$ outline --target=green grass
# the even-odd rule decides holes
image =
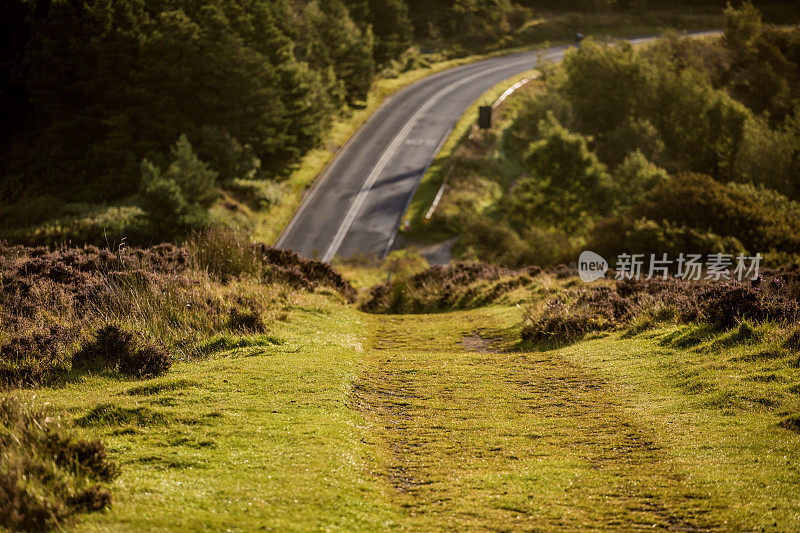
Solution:
[[[100,436],[123,471],[112,487],[114,502],[109,510],[84,517],[74,528],[81,531],[294,530],[410,530],[633,528],[796,529],[800,526],[800,435],[778,425],[800,408],[797,353],[776,347],[775,326],[762,325],[720,334],[702,326],[667,326],[626,338],[617,333],[551,350],[517,343],[521,308],[506,306],[422,316],[371,316],[319,296],[302,299],[267,340],[230,337],[205,359],[178,364],[164,377],[139,382],[91,376],[59,388],[21,392],[75,418],[89,436]]]

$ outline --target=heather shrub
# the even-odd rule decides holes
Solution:
[[[251,246],[264,268],[262,275],[265,280],[270,281],[282,282],[296,289],[313,291],[320,286],[328,287],[337,291],[350,302],[355,301],[356,292],[348,281],[328,263],[305,259],[293,252],[270,247],[262,243],[255,243]]]
[[[41,410],[11,397],[0,399],[0,525],[14,531],[40,531],[59,526],[76,513],[98,511],[110,504],[111,494],[106,485],[118,475],[119,467],[110,460],[103,444],[99,441],[88,441],[77,438],[69,425],[60,419],[48,416]]]
[[[162,349],[153,345],[145,345],[127,354],[119,359],[117,369],[124,375],[139,378],[151,378],[166,373],[172,365],[172,360],[168,354]]]
[[[560,341],[576,339],[590,332],[607,330],[614,326],[613,316],[606,313],[602,307],[593,306],[589,302],[576,300],[573,304],[567,304],[560,299],[554,299],[547,302],[542,310],[526,318],[521,333],[522,340],[533,341]]]
[[[148,248],[121,248],[115,251],[93,247],[52,249],[44,247],[8,246],[0,242],[0,383],[11,385],[36,385],[66,374],[72,363],[76,370],[86,369],[143,377],[161,374],[169,369],[171,354],[191,355],[193,343],[228,329],[258,332],[266,331],[266,322],[278,316],[278,309],[294,291],[313,291],[324,287],[333,289],[352,302],[356,296],[353,287],[330,265],[303,259],[296,254],[251,243],[237,234],[220,231],[207,236],[195,235],[188,249],[164,244]],[[88,342],[84,332],[98,332]],[[144,339],[159,339],[156,347]],[[64,324],[50,329],[42,324]],[[102,325],[126,324],[126,328]]]
[[[253,243],[243,234],[231,228],[216,227],[192,236],[187,243],[194,269],[208,272],[211,276],[225,283],[244,275],[254,276],[270,283],[284,284],[298,290],[313,291],[321,286],[329,287],[339,292],[347,299],[351,301],[355,300],[355,290],[330,264],[305,259],[290,251],[273,248],[261,243]]]
[[[372,287],[368,296],[361,306],[364,311],[376,313],[412,313],[433,312],[451,309],[466,309],[490,304],[516,288],[528,286],[532,283],[532,277],[525,271],[518,271],[485,263],[456,263],[446,266],[436,265],[407,278],[402,278]]]
[[[731,328],[740,320],[745,318],[758,320],[765,318],[765,309],[756,289],[748,285],[735,282],[712,284],[702,289],[698,297],[700,301],[704,318],[717,327],[722,328]]]
[[[55,325],[45,329],[28,333],[21,333],[9,336],[0,343],[0,385],[31,385],[40,384],[48,379],[54,373],[67,370],[66,346],[68,337],[68,333],[65,328]]]
[[[157,376],[168,371],[172,363],[171,359],[164,351],[159,348],[144,342],[133,333],[113,324],[105,326],[97,331],[94,339],[83,345],[81,349],[73,355],[72,362],[74,368],[86,370],[106,370],[117,371],[124,375],[141,378]]]
[[[240,297],[230,311],[227,326],[232,330],[245,332],[262,333],[267,331],[267,327],[263,319],[261,306],[254,300]]]
[[[626,280],[618,281],[612,286],[602,286],[579,290],[566,290],[562,296],[547,301],[544,306],[535,306],[527,312],[521,334],[522,340],[574,340],[590,332],[623,329],[629,334],[635,334],[661,323],[686,323],[705,322],[718,329],[729,329],[748,322],[773,321],[789,324],[800,321],[800,299],[794,285],[788,285],[782,276],[774,276],[764,283],[760,279],[749,283],[734,281],[714,281],[690,282],[674,279]],[[792,344],[792,336],[786,342]]]

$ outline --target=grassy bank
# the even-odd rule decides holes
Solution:
[[[26,458],[29,469],[4,474],[16,482],[0,484],[0,506],[37,494],[30,479],[61,495],[75,510],[44,522],[77,531],[198,531],[210,529],[338,530],[571,529],[597,526],[702,529],[794,529],[800,526],[800,419],[800,343],[797,330],[796,271],[770,272],[760,288],[734,284],[582,284],[570,269],[516,271],[483,264],[428,268],[412,254],[395,255],[377,270],[350,263],[348,273],[362,285],[392,272],[391,282],[362,292],[358,306],[350,302],[354,290],[324,265],[256,246],[256,255],[219,236],[208,236],[202,248],[131,250],[117,259],[102,252],[14,249],[15,258],[0,269],[4,290],[14,290],[13,279],[32,289],[0,303],[0,318],[9,326],[0,337],[4,376],[38,369],[35,382],[6,383],[2,395],[35,408],[37,424],[70,428],[65,440],[42,439],[25,455],[1,435],[20,433],[17,411],[0,410],[0,449]],[[69,479],[66,495],[35,467],[46,442],[58,456],[76,448],[77,465],[92,464],[98,473]],[[141,335],[168,357],[168,365],[147,373],[126,372],[124,333]],[[40,305],[32,317],[28,303],[56,296],[61,307]],[[88,290],[97,269],[106,272],[106,284]],[[61,333],[39,328],[44,320],[62,325]],[[118,298],[112,308],[102,305],[109,293]],[[147,278],[141,268],[150,262],[154,274]],[[81,278],[79,296],[67,296]],[[102,486],[89,485],[93,476],[101,476]],[[118,324],[111,335],[101,325]]]
[[[759,356],[770,347],[768,338],[745,343],[696,327],[665,326],[628,339],[613,333],[552,350],[518,343],[520,315],[516,305],[424,316],[369,316],[316,296],[303,301],[274,332],[281,345],[216,351],[206,360],[176,364],[167,376],[140,383],[90,376],[62,387],[36,390],[37,401],[78,420],[86,434],[101,437],[122,471],[112,487],[115,500],[107,511],[83,518],[74,529],[177,531],[215,529],[445,530],[486,528],[675,527],[698,529],[795,529],[800,523],[798,492],[800,447],[797,433],[779,426],[784,412],[797,412],[799,379],[792,361]]]

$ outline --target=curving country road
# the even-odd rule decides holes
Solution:
[[[345,257],[361,254],[382,256],[390,249],[403,214],[417,185],[454,126],[468,107],[485,92],[504,80],[536,67],[538,54],[557,62],[562,58],[568,45],[511,54],[457,67],[436,73],[408,86],[386,100],[340,151],[306,196],[276,244],[280,248],[290,249],[306,257],[316,257],[328,262],[336,255]],[[634,44],[645,42],[655,37],[645,37],[631,40]]]

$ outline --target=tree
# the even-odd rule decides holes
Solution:
[[[594,135],[605,133],[617,128],[631,115],[636,116],[644,103],[652,97],[654,74],[654,68],[635,53],[631,45],[625,42],[613,47],[601,45],[590,39],[583,42],[579,49],[568,52],[563,63],[566,75],[562,90],[574,109],[582,131]]]
[[[207,212],[217,198],[215,183],[217,174],[196,156],[189,141],[185,135],[181,135],[171,150],[171,161],[164,172],[148,159],[144,159],[141,164],[142,180],[140,195],[140,205],[147,213],[152,223],[159,231],[171,234],[204,224],[207,218]]]
[[[589,220],[606,213],[613,202],[612,195],[613,185],[605,167],[589,149],[586,138],[579,134],[571,133],[558,123],[551,114],[539,126],[541,139],[532,143],[525,159],[525,165],[531,176],[521,179],[514,191],[510,206],[510,216],[519,231],[534,224],[561,228],[573,233],[579,233],[586,229]]]

